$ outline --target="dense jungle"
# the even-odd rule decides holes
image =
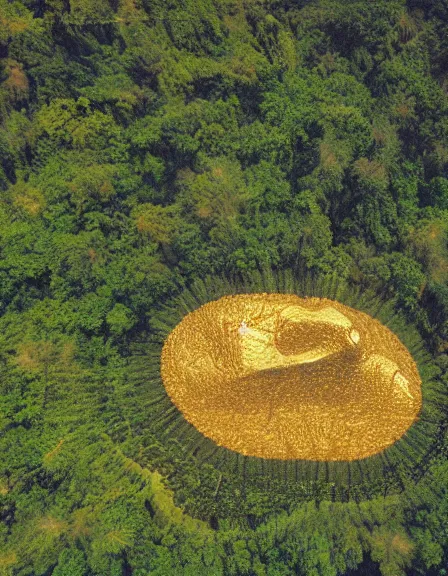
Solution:
[[[448,0],[0,0],[0,576],[443,576],[448,574],[448,375]],[[428,453],[411,476],[392,460],[382,481],[362,489],[327,490],[329,477],[316,475],[312,485],[267,475],[246,482],[241,458],[228,471],[177,437],[167,437],[156,421],[156,403],[149,395],[148,342],[169,305],[193,285],[211,291],[216,279],[260,278],[265,271],[343,283],[345,292],[374,293],[378,301],[390,303],[420,335],[439,387],[432,397],[434,426]]]

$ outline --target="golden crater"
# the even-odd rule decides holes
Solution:
[[[322,298],[306,298],[285,294],[243,294],[223,297],[202,306],[185,317],[167,337],[162,351],[161,374],[168,395],[187,420],[204,435],[220,445],[245,455],[277,459],[303,459],[321,461],[349,461],[377,454],[398,440],[416,420],[422,404],[421,381],[417,367],[407,349],[389,329],[368,315],[335,301]]]

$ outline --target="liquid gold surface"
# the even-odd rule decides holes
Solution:
[[[279,459],[302,459],[328,461],[360,459],[378,453],[398,440],[417,418],[422,402],[420,377],[416,365],[407,349],[389,329],[368,315],[334,301],[322,298],[305,298],[284,294],[244,294],[224,297],[206,304],[186,316],[167,337],[162,352],[161,366],[162,380],[171,399],[187,420],[204,435],[220,445],[246,455]]]

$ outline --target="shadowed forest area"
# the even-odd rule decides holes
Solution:
[[[443,576],[448,574],[448,393],[448,0],[0,0],[0,576]],[[332,498],[317,472],[311,493],[303,482],[286,484],[267,476],[245,484],[245,464],[238,459],[232,472],[221,471],[195,449],[156,433],[155,404],[146,398],[146,347],[165,304],[206,276],[229,278],[268,269],[324,279],[335,277],[355,291],[372,291],[393,305],[419,331],[436,369],[440,388],[433,399],[436,429],[423,473],[413,479],[391,461],[399,483],[376,484],[369,495],[351,490]]]

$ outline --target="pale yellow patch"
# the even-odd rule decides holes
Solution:
[[[67,530],[68,525],[67,522],[59,520],[51,516],[47,516],[40,521],[38,525],[40,529],[46,532],[50,533],[54,535],[58,535]]]
[[[12,552],[10,552],[10,553],[2,555],[0,555],[0,568],[7,568],[10,566],[14,565],[17,561],[17,557],[16,553]]]

